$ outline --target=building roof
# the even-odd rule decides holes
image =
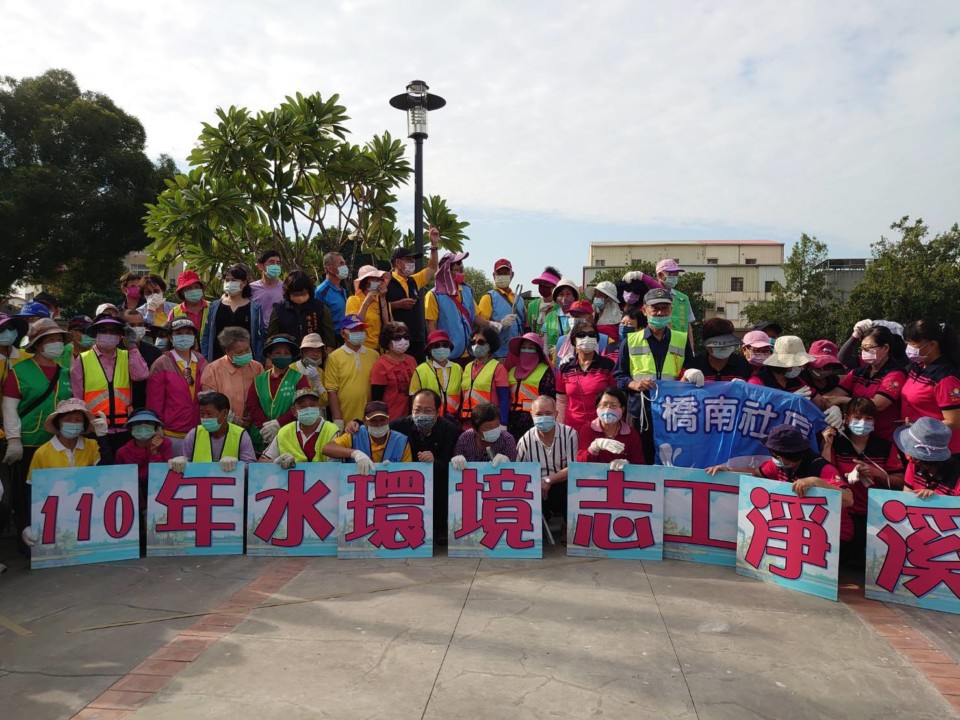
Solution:
[[[715,245],[719,244],[732,245],[761,246],[784,246],[784,242],[769,240],[690,240],[688,241],[601,241],[589,243],[593,246],[601,245],[606,246],[635,246],[646,245],[653,246],[686,245]]]

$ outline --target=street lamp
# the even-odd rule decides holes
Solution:
[[[443,98],[428,92],[428,85],[422,80],[413,80],[407,86],[406,93],[395,96],[389,100],[391,107],[407,111],[408,137],[414,139],[415,145],[415,194],[414,221],[415,252],[421,255],[424,251],[423,234],[423,211],[422,207],[423,191],[423,140],[428,137],[427,126],[428,111],[437,110],[445,106],[446,102]],[[422,269],[422,257],[417,259],[416,264],[418,270]]]

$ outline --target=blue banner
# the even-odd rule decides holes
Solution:
[[[809,399],[791,393],[743,382],[708,382],[700,389],[687,382],[658,382],[659,391],[652,403],[653,426],[657,465],[703,468],[721,464],[743,469],[756,466],[759,460],[770,456],[761,443],[772,428],[780,424],[794,425],[810,440],[812,449],[817,450],[816,435],[826,427],[823,414]]]

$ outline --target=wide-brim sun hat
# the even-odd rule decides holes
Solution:
[[[602,281],[595,286],[593,298],[595,299],[597,292],[617,302],[619,299],[616,287],[614,283],[609,281]]]
[[[30,327],[28,335],[28,341],[24,348],[27,351],[31,351],[38,341],[45,337],[60,334],[66,343],[69,339],[69,332],[59,326],[54,320],[47,318],[41,318]]]
[[[810,442],[804,437],[799,429],[791,425],[783,424],[774,427],[763,441],[764,446],[773,453],[797,454],[810,450]]]
[[[896,445],[902,452],[914,459],[923,462],[940,462],[949,459],[952,454],[949,446],[954,432],[943,422],[929,417],[922,417],[912,424],[895,429],[893,433],[893,438]]]
[[[776,339],[772,354],[763,363],[768,366],[786,368],[800,367],[812,362],[814,358],[806,352],[803,342],[798,336],[785,335]]]
[[[44,423],[44,431],[53,434],[58,430],[54,424],[55,419],[65,414],[78,411],[83,413],[85,418],[85,431],[89,430],[93,423],[94,417],[83,401],[77,398],[70,398],[59,403],[54,411],[46,419]]]
[[[542,339],[540,336],[534,333],[528,333],[512,338],[508,344],[508,354],[519,356],[523,341],[530,341],[536,346],[542,362],[547,362]]]

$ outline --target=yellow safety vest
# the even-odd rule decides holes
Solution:
[[[194,445],[191,462],[214,462],[212,455],[212,440],[208,431],[200,425],[196,429]],[[221,459],[225,457],[239,457],[241,440],[243,432],[243,428],[228,422],[227,435],[221,453]]]
[[[425,362],[418,365],[416,372],[419,379],[421,388],[433,390],[440,396],[442,401],[441,414],[446,417],[457,417],[459,412],[461,400],[461,391],[463,380],[463,370],[456,362],[448,362],[449,375],[446,387],[440,386],[440,373],[430,362]]]
[[[499,361],[491,358],[481,370],[474,381],[473,376],[473,368],[476,361],[471,361],[464,369],[462,374],[461,395],[461,418],[469,418],[472,410],[477,405],[484,402],[493,402],[493,385],[496,368],[500,365]]]
[[[308,459],[299,441],[298,432],[298,422],[289,423],[281,428],[277,436],[278,449],[281,454],[287,453],[293,456],[297,462],[331,462],[336,461],[322,454],[323,447],[337,436],[339,429],[335,424],[325,421],[321,421],[320,433],[315,446],[314,458]]]
[[[657,372],[656,363],[647,340],[647,331],[638,331],[627,335],[627,342],[630,372],[633,379],[678,380],[684,361],[685,347],[687,340],[686,333],[676,330],[669,330],[670,335],[667,355],[664,359],[661,371]]]
[[[93,348],[80,354],[84,375],[84,401],[88,409],[95,415],[103,411],[110,427],[125,426],[128,408],[132,401],[131,383],[129,373],[128,350],[117,349],[112,382],[108,382],[99,358]]]

